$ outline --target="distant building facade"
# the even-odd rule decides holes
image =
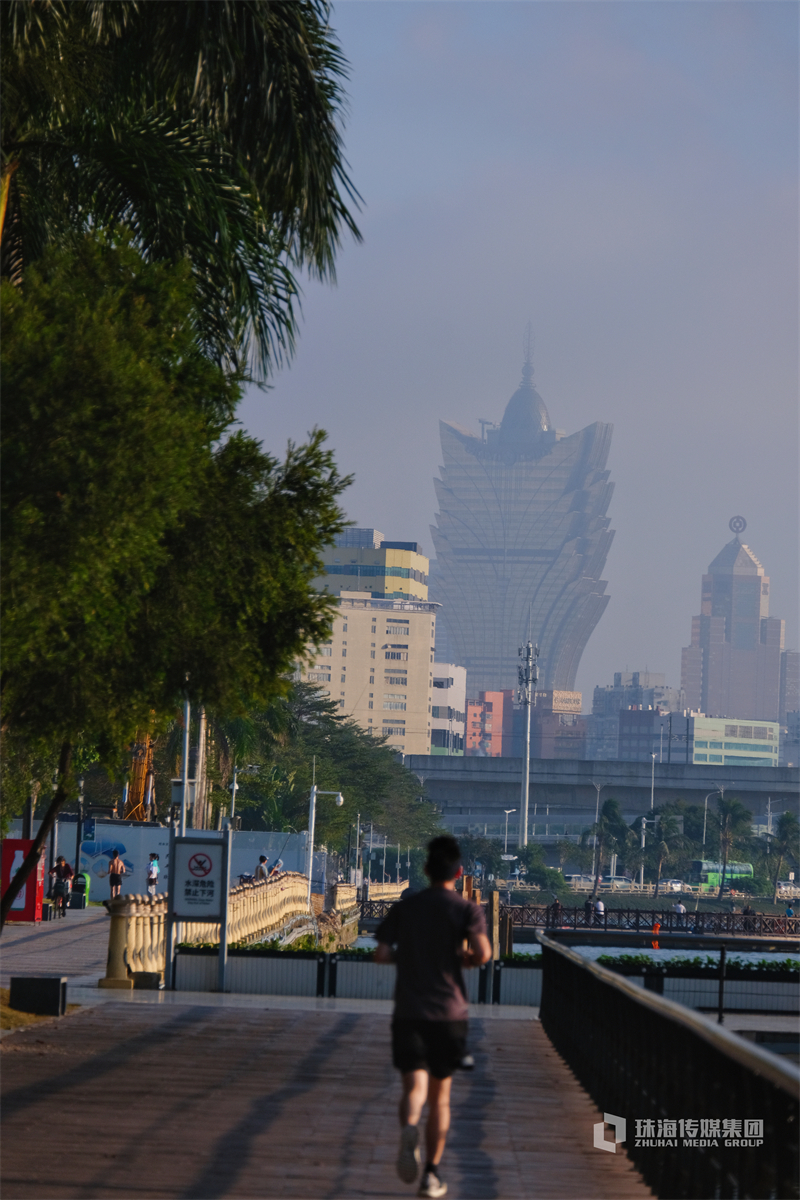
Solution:
[[[692,763],[718,763],[724,766],[757,766],[778,767],[780,763],[780,725],[776,722],[737,722],[695,714],[691,718]]]
[[[428,600],[429,559],[422,554],[419,543],[387,541],[378,530],[370,528],[348,528],[338,536],[334,547],[326,552],[325,575],[315,582],[319,590],[327,590],[336,595],[344,591],[365,593],[376,599],[405,599]]]
[[[477,698],[467,699],[466,706],[466,752],[467,756],[490,757],[501,757],[507,754],[513,735],[514,717],[513,692],[510,688],[503,691],[482,691]]]
[[[392,746],[405,753],[429,753],[431,744],[431,713],[433,694],[433,650],[435,643],[437,605],[427,601],[407,599],[377,599],[359,592],[341,591],[330,641],[315,652],[315,661],[298,669],[299,677],[322,690],[349,716],[370,733],[386,737]]]
[[[682,711],[687,707],[684,689],[666,687],[664,674],[638,671],[634,672],[615,672],[613,686],[595,687],[593,695],[592,715],[600,717],[617,716],[621,711],[633,707],[658,709],[668,712]]]
[[[457,665],[435,662],[433,668],[433,684],[431,718],[431,755],[464,755],[465,749],[466,715],[466,669]]]
[[[729,523],[736,534],[712,562],[702,580],[701,613],[692,618],[691,644],[683,649],[681,681],[688,707],[714,716],[748,720],[779,720],[782,656],[784,652],[784,621],[769,615],[770,580],[763,567],[749,547],[741,543],[738,536],[747,523],[738,516]]]
[[[500,427],[491,427],[480,437],[453,424],[439,423],[444,464],[435,484],[439,511],[432,533],[437,558],[431,569],[431,596],[442,604],[437,656],[467,668],[471,695],[504,691],[517,686],[518,647],[530,632],[540,648],[540,684],[547,689],[572,690],[581,654],[608,602],[605,582],[600,579],[613,536],[607,512],[613,489],[606,466],[612,434],[611,425],[596,423],[571,436],[553,428],[543,400],[533,386],[533,371],[529,354],[524,362],[522,383],[507,404]]]

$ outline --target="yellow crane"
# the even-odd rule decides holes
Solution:
[[[153,742],[149,733],[139,730],[131,748],[132,763],[126,801],[123,813],[123,819],[138,821],[147,821],[155,807],[153,752]]]

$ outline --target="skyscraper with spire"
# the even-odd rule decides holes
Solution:
[[[752,550],[739,540],[746,527],[745,518],[736,515],[728,524],[735,537],[717,555],[702,578],[701,613],[692,618],[691,644],[682,651],[682,684],[689,707],[711,716],[778,721],[781,710],[781,671],[791,665],[791,656],[784,652],[784,620],[769,616],[770,579]]]
[[[606,513],[613,490],[606,467],[613,426],[597,422],[570,436],[552,427],[544,401],[535,388],[528,332],[521,384],[508,402],[499,426],[483,420],[481,436],[451,423],[439,422],[444,465],[435,483],[439,512],[431,530],[436,553],[430,576],[431,598],[442,603],[437,630],[437,657],[466,667],[470,695],[516,687],[519,645],[530,635],[540,646],[540,688],[572,691],[581,655],[609,600],[601,576],[613,535]]]

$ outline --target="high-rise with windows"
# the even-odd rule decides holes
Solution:
[[[430,754],[432,735],[433,662],[438,604],[428,601],[427,590],[429,563],[417,543],[387,542],[376,529],[346,529],[326,556],[326,575],[317,581],[317,586],[338,596],[338,606],[330,641],[314,652],[314,661],[298,667],[298,677],[326,692],[343,713],[351,717],[366,731],[387,738],[390,745],[405,753]]]
[[[581,654],[608,602],[605,582],[600,579],[613,535],[606,513],[613,489],[606,466],[612,431],[611,425],[596,423],[570,436],[552,427],[545,403],[534,387],[530,353],[526,354],[521,385],[509,401],[499,427],[482,421],[482,437],[449,422],[439,424],[444,465],[435,484],[439,510],[432,534],[437,557],[431,568],[431,596],[442,604],[436,656],[465,666],[471,695],[511,688],[517,684],[518,647],[530,634],[540,648],[540,687],[572,691]]]
[[[784,620],[769,616],[770,579],[756,556],[738,537],[747,525],[743,517],[733,517],[729,525],[735,536],[717,555],[702,578],[701,613],[692,618],[691,644],[682,651],[682,683],[688,707],[709,716],[778,721],[780,710],[782,657],[786,679],[788,662],[784,655]]]

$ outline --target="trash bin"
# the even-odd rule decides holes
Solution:
[[[90,878],[88,872],[79,872],[74,876],[70,901],[70,909],[85,909],[88,903],[90,884]]]

